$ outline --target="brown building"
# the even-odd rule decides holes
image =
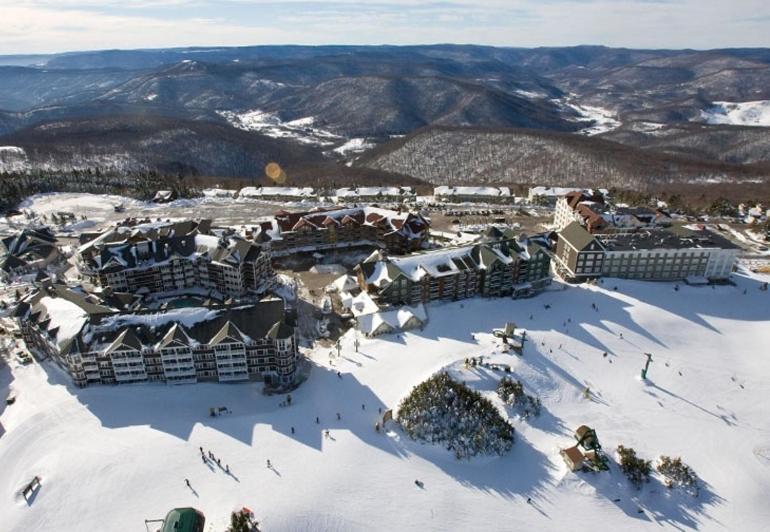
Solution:
[[[309,252],[365,246],[374,247],[396,254],[407,253],[421,248],[429,233],[429,221],[418,213],[405,213],[372,207],[355,208],[319,209],[313,211],[293,213],[280,210],[273,219],[265,221],[245,232],[247,237],[266,245],[274,256],[280,256],[298,252]]]

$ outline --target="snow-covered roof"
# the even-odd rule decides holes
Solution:
[[[230,198],[235,197],[239,190],[231,189],[209,188],[202,191],[204,197],[211,198]]]
[[[308,198],[316,196],[315,191],[312,187],[277,187],[268,186],[264,187],[244,187],[239,191],[238,196],[242,198],[279,197],[306,197]]]
[[[572,192],[578,192],[583,190],[582,188],[568,187],[555,187],[538,186],[529,188],[529,196],[532,197],[538,196],[553,197],[560,197]]]
[[[369,295],[367,292],[362,292],[354,297],[347,293],[341,297],[343,306],[351,310],[354,316],[358,317],[363,315],[375,313],[379,311],[379,307]]]
[[[40,299],[39,304],[45,308],[50,324],[46,327],[50,331],[57,329],[56,342],[61,347],[69,343],[73,338],[79,334],[88,320],[88,313],[82,308],[76,304],[66,299],[57,297],[45,296]]]
[[[511,194],[509,187],[477,186],[479,187],[467,186],[440,186],[434,188],[434,196],[469,196],[492,197],[509,197]]]
[[[405,187],[391,186],[389,187],[376,187],[340,188],[335,191],[335,196],[339,198],[372,197],[378,196],[389,197],[393,197],[414,194],[412,187]]]
[[[416,321],[422,324],[426,323],[427,317],[424,306],[421,304],[413,307],[409,306],[404,306],[396,309],[366,314],[357,317],[358,329],[365,334],[370,335],[401,330],[408,327],[411,321]]]
[[[331,284],[337,292],[341,294],[357,288],[358,284],[356,279],[354,276],[347,274],[341,276],[334,280]]]

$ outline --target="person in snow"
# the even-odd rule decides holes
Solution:
[[[316,421],[315,419],[316,424],[319,424],[320,423],[319,418],[320,417],[316,417]]]
[[[185,478],[185,482],[187,486],[187,487],[191,487],[191,485],[189,479]]]
[[[230,465],[226,464],[225,469],[226,473],[229,474],[230,472],[229,466]]]
[[[272,465],[270,460],[268,458],[266,461],[266,467],[268,468],[272,468]]]
[[[295,434],[295,429],[292,425],[291,430],[291,434]]]
[[[365,410],[365,404],[360,405],[362,406],[362,410]]]
[[[337,416],[337,420],[341,420],[341,416],[339,412],[335,415]]]

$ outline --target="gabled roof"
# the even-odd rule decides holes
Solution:
[[[227,321],[208,343],[211,345],[215,345],[228,342],[245,342],[246,338],[236,326],[231,321]]]
[[[577,221],[574,221],[568,225],[559,233],[559,237],[563,239],[576,249],[576,250],[581,251],[587,247],[593,242],[597,242],[594,236],[581,226]]]
[[[127,328],[121,333],[105,351],[107,355],[117,350],[122,347],[124,347],[138,351],[142,349],[141,343],[131,328]]]
[[[172,345],[177,346],[188,346],[191,342],[183,326],[176,322],[168,331],[159,344],[160,348],[168,347]]]

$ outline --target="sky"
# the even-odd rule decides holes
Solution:
[[[369,2],[337,0],[0,0],[0,54],[46,53],[81,50],[265,44],[402,44],[465,43],[524,47],[593,44],[639,48],[675,48],[770,47],[770,0],[471,0],[420,2],[412,0],[373,0]]]

